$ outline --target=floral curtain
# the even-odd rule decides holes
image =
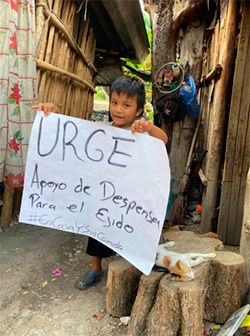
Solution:
[[[35,26],[34,0],[0,0],[0,182],[4,181],[5,183],[14,188],[18,188],[23,185],[25,164],[27,153],[29,137],[35,114],[29,106],[37,102],[37,94],[36,69],[34,56],[35,36],[34,34]]]

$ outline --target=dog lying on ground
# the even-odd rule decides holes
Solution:
[[[157,250],[157,254],[156,258],[155,265],[167,269],[172,273],[180,276],[180,281],[189,281],[194,279],[194,273],[191,269],[191,267],[199,265],[207,259],[213,258],[217,257],[215,253],[180,253],[173,251],[169,250],[168,248],[175,246],[175,242],[171,241],[166,243],[159,245]]]

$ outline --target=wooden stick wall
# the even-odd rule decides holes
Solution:
[[[83,12],[84,8],[78,12],[79,6],[79,2],[63,0],[39,0],[36,5],[36,20],[37,34],[40,34],[36,37],[37,45],[36,53],[38,72],[38,96],[39,102],[51,102],[57,104],[61,113],[68,115],[87,119],[90,117],[93,106],[93,95],[94,91],[93,78],[96,70],[93,64],[95,53],[95,37],[87,16],[85,22],[83,18],[84,14]]]

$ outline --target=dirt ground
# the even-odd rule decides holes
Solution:
[[[87,237],[51,229],[13,222],[11,227],[0,233],[0,259],[1,279],[0,286],[1,290],[0,299],[0,336],[8,336],[91,336],[121,336],[126,335],[126,327],[117,319],[108,316],[105,312],[106,278],[96,286],[86,291],[81,291],[75,288],[75,280],[89,268],[90,257],[84,254]],[[62,270],[61,276],[55,277],[52,273],[57,266]],[[103,263],[105,271],[111,258]]]
[[[19,224],[13,221],[10,227],[5,231],[0,233],[0,268],[1,272],[0,283],[0,336],[119,336],[126,336],[126,326],[122,325],[120,319],[113,318],[106,314],[105,302],[106,288],[106,278],[96,286],[86,291],[81,291],[74,287],[76,279],[90,267],[90,257],[84,253],[87,240],[86,236],[78,235],[61,231],[25,224]],[[225,250],[238,253],[238,247],[225,246]],[[59,277],[55,277],[52,273],[58,267],[63,271]],[[190,225],[183,228],[188,230],[197,231],[198,225]],[[104,270],[108,269],[108,264],[115,256],[104,261]]]

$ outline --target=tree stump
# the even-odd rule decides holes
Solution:
[[[219,324],[224,324],[231,314],[239,308],[242,302],[245,292],[246,285],[245,283],[245,279],[244,258],[240,255],[235,253],[222,251],[216,253],[217,255],[216,259],[210,261],[210,265],[208,281],[208,286],[204,293],[206,295],[205,299],[204,318],[209,321],[213,321]]]
[[[141,272],[124,259],[120,258],[110,263],[108,272],[106,304],[107,312],[109,314],[116,317],[120,317],[130,315],[132,307],[134,303],[135,298],[137,294],[138,285],[140,280]]]
[[[140,280],[139,287],[134,305],[133,306],[131,314],[131,319],[129,325],[128,335],[144,335],[146,328],[146,323],[148,315],[150,312],[155,301],[156,294],[158,290],[159,283],[162,278],[166,273],[152,271],[149,276],[142,275]]]
[[[244,274],[244,258],[238,254],[230,252],[219,251],[223,246],[220,240],[212,238],[208,238],[187,231],[169,232],[163,235],[165,239],[175,240],[176,244],[173,250],[181,252],[200,252],[207,253],[216,251],[216,259],[208,260],[193,269],[195,273],[195,281],[180,282],[177,277],[170,274],[151,272],[149,276],[142,275],[139,283],[140,272],[123,259],[116,260],[109,265],[107,305],[108,313],[119,317],[131,314],[128,330],[128,336],[176,336],[178,332],[183,336],[203,336],[203,319],[216,323],[224,323],[234,311],[240,307],[245,289]]]

